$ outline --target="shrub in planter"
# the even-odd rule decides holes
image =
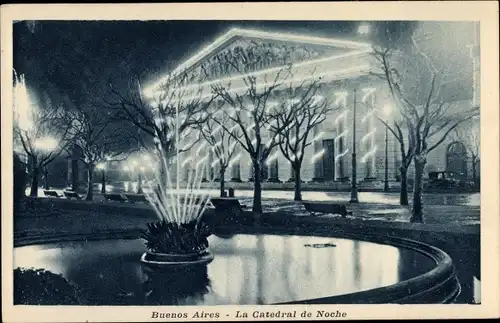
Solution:
[[[79,305],[84,303],[82,299],[81,294],[78,288],[71,284],[62,276],[43,269],[32,269],[16,268],[14,271],[14,304],[21,305]]]
[[[156,222],[149,223],[147,229],[142,232],[141,236],[146,242],[146,246],[148,250],[155,253],[172,254],[191,254],[205,251],[208,247],[208,242],[207,237],[212,234],[212,228],[203,222],[195,220],[188,223],[182,223],[168,222],[165,220],[160,220]]]

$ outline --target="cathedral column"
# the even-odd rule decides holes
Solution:
[[[184,177],[183,180],[187,183],[189,179],[190,173],[190,165],[188,162],[187,164],[183,166]]]
[[[233,182],[242,182],[241,177],[241,168],[240,161],[239,159],[233,162],[232,161],[231,172],[231,177],[230,181]],[[233,157],[233,158],[240,153],[240,147],[238,147],[234,150]]]
[[[250,160],[248,163],[250,167],[249,168],[248,182],[254,182],[255,177],[254,176],[254,169],[253,164]]]
[[[187,152],[182,155],[184,157],[180,160],[181,164],[181,171],[184,173],[183,176],[182,180],[187,183],[189,180],[190,175],[191,177],[192,167],[192,161],[190,161],[184,162],[190,158],[190,157]]]
[[[238,161],[231,166],[231,182],[242,182],[240,172],[240,162]]]
[[[211,165],[212,166],[211,169],[212,173],[213,181],[220,181],[220,163],[218,158],[214,153]]]
[[[362,102],[365,108],[365,113],[362,119],[362,122],[365,133],[361,140],[364,150],[364,154],[361,160],[364,164],[365,172],[364,181],[370,181],[375,180],[375,173],[376,175],[375,165],[377,149],[375,138],[376,133],[375,116],[375,106],[376,102],[375,93],[375,88],[364,88],[363,93]]]
[[[289,183],[295,182],[295,171],[291,163],[287,160],[290,166],[290,176],[288,180],[286,181]],[[295,135],[295,133],[294,129],[291,129],[290,131],[290,135],[293,136]]]
[[[292,166],[290,169],[290,177],[287,181],[287,182],[291,183],[293,182],[294,184],[295,180],[295,171]],[[301,179],[301,183],[304,183],[304,181],[305,180]]]
[[[204,166],[200,165],[200,167],[203,167],[202,177],[201,182],[208,182],[210,178],[210,159],[208,156],[207,158],[204,162]]]
[[[335,159],[335,181],[346,181],[345,170],[345,159],[347,155],[348,150],[345,144],[345,141],[347,133],[345,129],[345,125],[347,124],[347,112],[345,109],[345,105],[343,110],[340,115],[336,120],[337,135],[335,145],[336,150]]]
[[[207,166],[207,179],[209,182],[214,181],[214,170],[212,164],[214,161],[213,151],[209,151],[207,161],[206,160]]]
[[[288,180],[286,181],[290,183],[295,181],[295,172],[294,168],[290,165],[290,176]]]
[[[323,167],[322,158],[317,160],[316,160],[314,164],[314,177],[312,178],[312,182],[323,182],[324,180]],[[314,147],[314,154],[315,154],[319,153],[323,148],[322,138],[317,138],[319,139],[315,140],[313,145]],[[316,136],[320,131],[318,126],[314,127],[314,136]]]
[[[279,179],[279,166],[278,161],[279,147],[275,146],[272,150],[267,158],[269,159],[272,158],[274,159],[269,161],[268,163],[266,160],[265,167],[269,167],[267,169],[268,175],[267,182],[280,183],[282,182]],[[265,140],[269,140],[274,137],[274,132],[270,129],[269,128],[267,132],[268,138]],[[264,150],[265,146],[263,146]]]

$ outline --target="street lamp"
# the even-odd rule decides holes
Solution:
[[[39,138],[34,141],[34,148],[45,152],[51,151],[55,149],[57,145],[57,140],[51,137],[41,137],[43,138]]]
[[[106,168],[106,163],[104,162],[97,164],[96,168],[100,170],[101,170],[102,174],[101,185],[101,193],[104,194],[106,193],[106,178],[105,174]]]
[[[366,35],[370,33],[370,28],[369,24],[365,23],[363,23],[358,26],[358,28],[357,33],[361,35]]]
[[[389,191],[388,172],[388,136],[389,138],[388,131],[388,127],[386,124],[385,129],[385,166],[384,187],[384,192],[388,192]],[[389,104],[385,104],[383,108],[383,112],[385,115],[386,119],[386,123],[387,123],[392,112],[392,106]]]
[[[357,203],[359,202],[358,197],[357,184],[357,180],[356,176],[357,176],[356,170],[357,166],[356,161],[356,89],[354,89],[353,94],[353,114],[352,118],[353,122],[352,129],[352,136],[353,140],[352,149],[352,171],[351,192],[350,203]]]

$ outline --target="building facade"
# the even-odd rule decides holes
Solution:
[[[230,83],[236,92],[245,88],[240,74],[235,67],[218,63],[221,57],[243,53],[256,56],[273,51],[273,60],[264,56],[250,73],[263,83],[277,73],[284,61],[292,61],[297,84],[311,77],[321,77],[322,87],[320,97],[330,100],[335,106],[335,111],[327,116],[325,121],[314,129],[312,144],[306,149],[300,177],[307,182],[345,183],[350,181],[352,172],[352,153],[355,148],[358,182],[379,182],[385,179],[387,169],[389,181],[398,181],[400,161],[399,144],[391,132],[385,132],[385,127],[377,117],[386,105],[391,105],[385,81],[371,75],[379,68],[371,53],[372,47],[369,43],[314,37],[303,35],[294,35],[239,29],[232,29],[179,66],[175,71],[184,71],[198,73],[202,71],[210,77],[203,85],[205,93],[209,95],[211,85]],[[472,176],[472,164],[466,143],[459,142],[455,136],[451,136],[429,155],[426,172],[433,171],[453,171],[468,179]],[[479,104],[479,81],[478,42],[464,46],[470,58],[461,73],[472,80],[472,86],[467,97],[450,95],[451,109],[466,109]],[[272,182],[284,182],[293,180],[294,176],[289,161],[278,151],[263,167],[262,180]],[[240,147],[238,152],[244,157],[233,163],[224,180],[236,182],[253,181],[253,170],[250,158],[245,157],[246,153]],[[218,165],[211,153],[204,180],[218,180]],[[192,162],[183,164],[183,176],[186,180],[197,158],[193,154],[185,154]],[[426,38],[436,26],[424,24],[418,32]],[[410,181],[413,173],[412,166],[409,171]],[[450,91],[462,91],[458,87]],[[479,129],[479,121],[473,124]]]

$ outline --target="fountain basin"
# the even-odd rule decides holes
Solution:
[[[75,238],[65,237],[58,243],[29,245],[14,248],[14,267],[42,268],[61,274],[71,282],[88,290],[91,305],[199,305],[294,304],[301,303],[320,304],[441,303],[453,302],[460,290],[451,259],[443,252],[433,247],[410,240],[362,235],[344,235],[340,238],[328,236],[281,235],[263,230],[259,233],[249,234],[238,232],[209,237],[209,243],[213,258],[200,266],[171,266],[165,271],[155,270],[155,266],[139,261],[144,252],[144,246],[141,240],[125,236],[122,240],[116,235],[111,239],[92,241],[90,236],[83,241],[81,236]],[[143,295],[146,284],[149,296],[122,298],[120,294]]]

